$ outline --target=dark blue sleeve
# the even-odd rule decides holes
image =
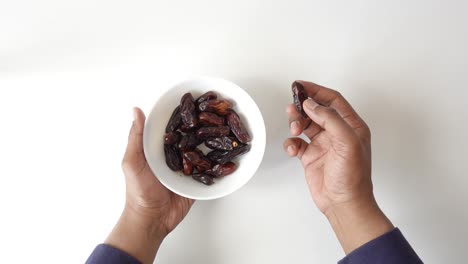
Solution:
[[[352,252],[337,264],[392,264],[396,263],[401,264],[418,264],[423,263],[416,253],[402,234],[398,228],[397,228],[365,244]]]
[[[86,262],[86,264],[140,264],[142,263],[135,258],[122,251],[111,246],[105,244],[101,244],[96,247]]]

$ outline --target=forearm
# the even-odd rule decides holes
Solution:
[[[127,206],[124,210],[118,222],[111,233],[106,240],[105,243],[123,251],[136,258],[144,264],[153,263],[156,254],[165,236],[159,225],[154,220],[141,217],[130,208]]]
[[[374,199],[367,201],[354,201],[349,203],[336,205],[330,208],[326,213],[326,215],[345,253],[348,254],[368,242],[394,229],[393,225],[390,221],[380,209]]]

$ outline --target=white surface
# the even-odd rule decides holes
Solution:
[[[96,0],[74,1],[3,1],[0,5],[0,110],[2,125],[0,135],[0,209],[0,245],[3,263],[83,263],[96,244],[103,241],[119,216],[124,200],[124,184],[120,163],[131,122],[131,106],[140,106],[148,114],[161,89],[188,75],[211,75],[231,80],[248,91],[254,98],[263,112],[268,132],[265,159],[256,176],[241,190],[223,199],[196,203],[186,219],[161,247],[156,263],[335,263],[343,254],[328,224],[311,202],[298,161],[287,158],[282,152],[281,142],[288,134],[285,105],[291,101],[289,86],[295,78],[307,79],[340,90],[369,124],[373,133],[373,170],[375,190],[380,205],[427,263],[465,263],[468,214],[468,140],[468,29],[467,2],[434,0],[360,1],[214,1],[124,1]]]
[[[220,198],[230,194],[242,187],[254,176],[262,161],[265,152],[266,138],[265,124],[259,108],[250,96],[240,87],[229,81],[211,77],[195,77],[181,82],[171,87],[159,97],[146,122],[143,138],[145,154],[150,167],[162,184],[175,193],[197,200],[208,200]],[[190,177],[184,176],[182,172],[174,172],[166,165],[163,140],[167,123],[175,108],[179,105],[182,96],[189,91],[196,98],[209,91],[215,91],[221,99],[226,99],[233,103],[233,108],[240,116],[247,129],[252,136],[251,147],[249,152],[234,159],[237,166],[236,171],[227,177],[215,179],[215,184],[207,186],[195,181]]]

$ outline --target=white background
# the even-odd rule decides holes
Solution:
[[[147,114],[158,95],[171,84],[190,75],[211,75],[231,80],[247,90],[259,104],[265,118],[268,134],[266,155],[258,173],[244,188],[224,199],[196,203],[186,219],[167,239],[160,250],[156,263],[334,263],[344,255],[328,224],[312,203],[298,162],[287,158],[282,151],[282,141],[289,135],[285,107],[291,100],[289,86],[294,79],[306,79],[337,89],[345,95],[371,127],[373,134],[373,173],[376,195],[382,208],[427,263],[461,263],[466,261],[468,186],[468,31],[467,2],[442,0],[350,1],[249,1],[190,0],[158,1],[152,0],[130,1],[111,0],[53,1],[0,0],[0,250],[3,263],[83,263],[96,245],[104,240],[118,218],[124,201],[124,184],[120,163],[132,119],[131,106],[140,106]]]

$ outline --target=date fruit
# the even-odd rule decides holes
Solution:
[[[183,174],[187,176],[188,176],[192,175],[194,170],[193,165],[183,154],[182,160],[183,170]]]
[[[186,124],[182,123],[179,128],[180,131],[184,133],[193,133],[196,129],[196,127],[191,127],[193,128],[188,127]]]
[[[227,115],[232,107],[232,105],[229,101],[225,100],[214,99],[216,100],[211,100],[203,102],[199,105],[198,109],[201,111],[213,112],[218,114],[221,115]]]
[[[171,145],[177,144],[180,140],[182,136],[182,134],[178,131],[174,132],[170,132],[165,134],[164,137],[164,144]]]
[[[206,170],[206,168],[204,167],[197,166],[196,168],[196,172],[199,173],[204,173]]]
[[[231,101],[220,98],[213,90],[203,94],[195,100],[190,92],[183,95],[178,106],[173,111],[165,129],[165,133],[163,137],[165,160],[170,169],[186,176],[192,176],[193,179],[206,185],[211,185],[221,178],[235,172],[239,165],[231,161],[239,156],[250,151],[252,138],[238,114],[232,109],[233,105]],[[298,96],[300,90],[305,97],[305,92],[293,85],[293,92],[295,96],[295,103]],[[203,143],[210,150],[206,155],[197,147]]]
[[[304,110],[303,105],[304,101],[308,98],[306,94],[305,90],[302,84],[298,82],[294,82],[292,85],[293,101],[296,107],[297,112],[301,114],[304,118],[308,118],[308,117]]]
[[[188,128],[192,128],[196,126],[197,124],[197,115],[192,94],[190,93],[186,93],[182,98],[180,104],[180,113],[183,124],[185,124]]]
[[[251,145],[242,145],[236,148],[231,151],[225,151],[219,150],[211,151],[211,152],[207,154],[206,158],[215,164],[225,164],[229,162],[238,156],[242,155],[250,151],[251,147]]]
[[[166,133],[175,131],[178,129],[182,122],[180,112],[180,106],[177,106],[174,110],[170,118],[165,130]]]
[[[212,91],[209,91],[205,93],[198,98],[197,98],[195,103],[196,103],[197,106],[203,102],[211,100],[217,99],[217,96],[218,97],[216,93]]]
[[[229,162],[225,164],[217,164],[210,169],[205,172],[205,174],[207,174],[213,177],[217,178],[226,176],[233,173],[237,168],[236,164],[232,162]]]
[[[230,112],[226,117],[227,123],[233,133],[241,143],[247,143],[251,141],[251,138],[248,132],[237,113],[233,110],[231,110],[231,114]]]
[[[174,145],[164,145],[165,158],[166,162],[166,163],[170,169],[174,171],[178,171],[182,170],[182,165],[181,158],[179,152]]]
[[[223,126],[225,123],[225,119],[222,117],[221,117],[214,113],[206,112],[201,112],[198,117],[199,121],[202,125],[219,126]]]
[[[201,154],[197,151],[192,151],[184,153],[184,158],[185,158],[198,168],[199,166],[201,170],[205,171],[211,168],[212,167],[210,161],[208,160]]]
[[[205,146],[211,149],[218,150],[231,150],[239,146],[239,144],[236,140],[231,137],[223,136],[225,137],[208,138],[205,142]]]
[[[204,184],[209,186],[210,185],[214,184],[214,179],[209,176],[205,174],[196,174],[192,176],[193,179]]]
[[[221,126],[217,127],[202,127],[197,130],[196,135],[199,139],[206,139],[214,137],[220,137],[229,135],[230,131],[229,127],[227,126]]]
[[[194,149],[204,141],[200,139],[193,133],[191,134],[187,134],[182,137],[177,145],[179,149],[183,151],[188,150],[192,150]]]

